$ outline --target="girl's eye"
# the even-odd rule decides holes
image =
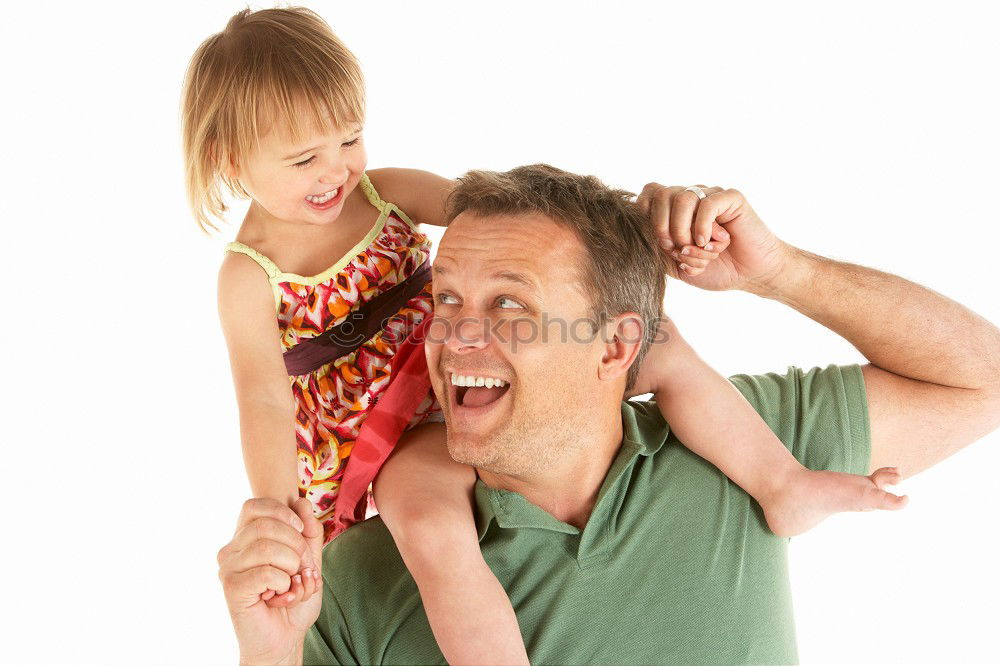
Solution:
[[[292,166],[299,167],[304,167],[309,166],[315,159],[315,155],[306,160],[296,163]]]
[[[347,147],[352,147],[357,144],[360,140],[360,136],[353,140],[343,143],[342,146]]]

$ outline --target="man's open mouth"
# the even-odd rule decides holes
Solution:
[[[510,383],[496,378],[471,375],[462,375],[450,374],[450,380],[455,392],[455,404],[462,407],[471,408],[484,407],[500,399],[510,388]]]

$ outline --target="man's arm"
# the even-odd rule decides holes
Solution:
[[[781,269],[764,282],[747,286],[748,291],[789,305],[847,339],[870,361],[862,369],[866,386],[872,441],[870,471],[885,466],[896,465],[907,478],[933,465],[1000,426],[1000,330],[978,314],[936,292],[899,277],[862,266],[840,262],[786,245]]]

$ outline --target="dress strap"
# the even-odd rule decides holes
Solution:
[[[251,258],[266,272],[274,297],[276,310],[280,308],[281,298],[281,290],[278,284],[278,278],[281,272],[275,263],[267,257],[256,250],[240,242],[232,242],[226,245],[225,250],[229,252],[241,253]]]
[[[366,173],[361,176],[360,184],[370,203],[374,206],[381,212],[385,212],[387,206],[391,206],[392,205],[381,199],[378,193]]]
[[[415,222],[395,204],[382,200],[366,173],[363,173],[360,184],[369,201],[374,206],[386,217],[393,212],[408,225],[414,230],[418,230]]]
[[[267,274],[270,279],[275,279],[281,272],[274,262],[267,257],[256,250],[240,242],[230,242],[225,248],[226,251],[245,254],[261,266]]]

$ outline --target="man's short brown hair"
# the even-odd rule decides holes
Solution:
[[[592,317],[600,324],[624,312],[638,312],[644,323],[644,337],[635,361],[627,372],[626,390],[634,385],[642,361],[655,335],[662,312],[665,284],[665,266],[650,220],[639,209],[630,192],[610,188],[595,177],[573,174],[545,164],[516,167],[508,172],[471,171],[462,176],[448,199],[447,218],[449,222],[465,211],[481,216],[541,214],[575,231],[584,246],[587,259],[584,266],[577,266],[580,289],[592,301]]]

